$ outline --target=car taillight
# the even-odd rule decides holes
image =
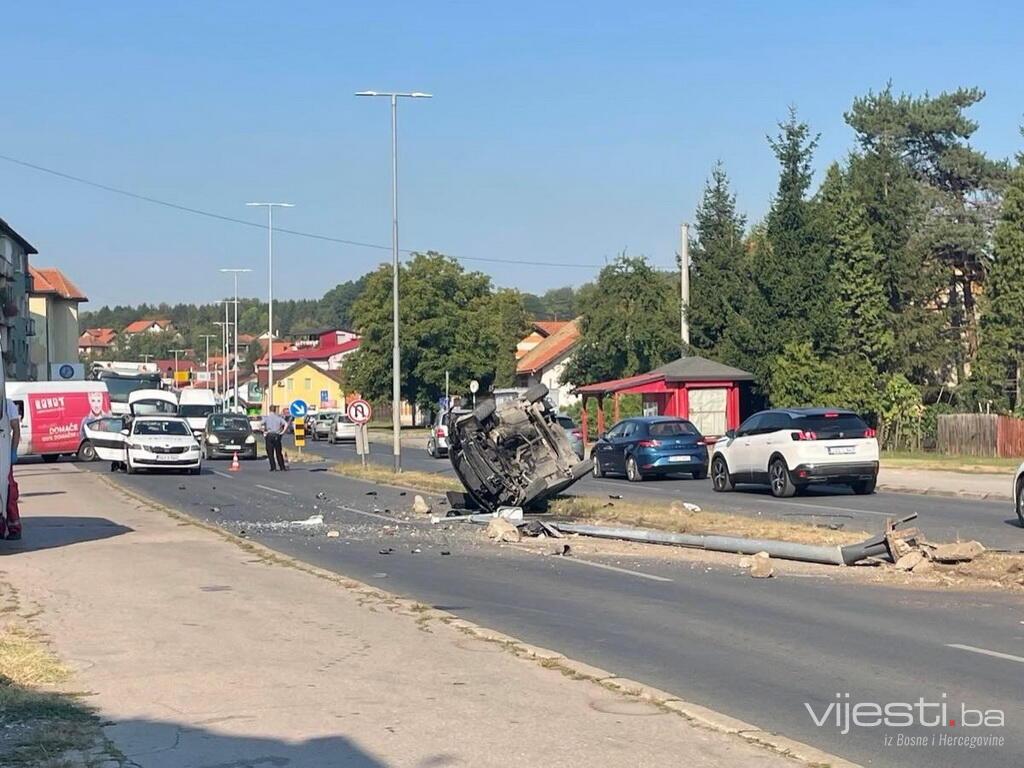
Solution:
[[[582,430],[577,428],[572,430],[571,433],[574,437],[581,438],[582,438]]]
[[[791,438],[795,441],[817,440],[817,436],[815,432],[806,430],[803,430],[791,433]]]
[[[650,448],[651,447],[658,447],[662,444],[657,440],[642,440],[637,443],[638,447]]]
[[[867,438],[876,438],[877,433],[875,429],[870,427],[865,430],[864,437]]]
[[[444,427],[438,427],[436,430],[436,436],[439,437],[445,437],[446,435],[446,431]]]

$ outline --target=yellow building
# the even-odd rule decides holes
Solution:
[[[32,285],[29,291],[29,312],[34,325],[34,335],[30,337],[29,350],[31,364],[35,367],[37,380],[49,380],[60,378],[56,371],[66,364],[75,364],[79,363],[78,340],[79,336],[78,317],[78,305],[88,299],[59,269],[30,267]]]
[[[345,404],[345,394],[343,389],[341,371],[326,371],[305,359],[296,363],[284,371],[275,372],[273,403],[286,409],[290,403],[296,400],[304,400],[312,409],[343,408]]]

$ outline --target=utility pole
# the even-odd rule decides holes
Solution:
[[[215,334],[205,334],[200,337],[206,339],[206,350],[205,367],[208,379],[207,384],[209,387],[210,361],[210,339],[215,338]]]
[[[690,342],[690,335],[687,315],[690,301],[689,268],[690,270],[688,240],[688,224],[682,223],[681,229],[680,272],[681,304],[680,328],[684,354]]]
[[[234,282],[234,324],[233,347],[233,359],[232,363],[233,373],[233,410],[238,413],[239,407],[239,380],[238,357],[238,278],[239,274],[253,271],[247,268],[221,268],[219,272],[233,275]]]
[[[187,350],[181,349],[173,349],[169,351],[174,353],[174,381],[175,385],[177,384],[178,362],[178,357],[179,353],[183,353]]]

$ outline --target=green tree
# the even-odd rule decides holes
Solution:
[[[877,415],[881,407],[878,375],[871,365],[861,354],[842,357],[823,357],[815,352],[810,342],[787,343],[780,354],[771,363],[772,392],[771,401],[774,407],[795,407],[821,405],[850,408],[864,415]]]
[[[526,314],[517,292],[493,292],[489,278],[478,272],[465,272],[457,261],[438,253],[416,254],[400,267],[400,332],[403,399],[431,408],[444,393],[445,373],[449,373],[453,392],[465,391],[470,380],[478,379],[484,392],[491,387],[499,374],[508,376],[508,358],[513,361],[515,344],[526,325]],[[392,298],[392,274],[390,265],[384,265],[366,277],[365,288],[352,306],[353,327],[363,338],[360,349],[347,359],[345,370],[348,386],[375,400],[389,399],[391,392]]]
[[[679,298],[674,274],[657,272],[645,258],[622,256],[602,269],[596,284],[581,293],[581,340],[566,367],[564,381],[580,384],[633,375],[647,371],[679,356],[681,348],[679,333]]]
[[[833,350],[841,355],[861,354],[877,370],[885,370],[892,356],[894,341],[888,317],[888,304],[881,270],[882,258],[875,249],[865,207],[848,184],[843,172],[836,163],[829,167],[816,200],[817,217],[829,264],[829,277],[826,293],[833,311],[835,326]]]
[[[749,272],[744,241],[745,219],[736,209],[736,198],[730,188],[729,179],[720,161],[713,168],[711,177],[706,183],[702,199],[696,213],[696,237],[691,246],[691,294],[687,316],[690,330],[690,341],[693,348],[731,364],[735,356],[730,349],[729,331],[743,314],[748,293]]]
[[[980,345],[970,384],[970,394],[974,401],[992,401],[1000,411],[1021,407],[1021,375],[1024,362],[1024,168],[1021,157],[1006,189],[999,220],[994,237],[994,260],[988,276],[980,328]]]

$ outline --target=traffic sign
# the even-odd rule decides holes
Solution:
[[[289,409],[292,416],[297,418],[306,416],[308,412],[308,407],[305,401],[298,399],[291,403]]]
[[[305,417],[301,416],[296,416],[294,422],[293,428],[294,434],[294,442],[297,448],[302,448],[305,444]]]
[[[324,403],[330,400],[330,395],[329,390],[324,389],[320,391],[320,403]]]
[[[368,423],[371,419],[372,415],[372,407],[366,400],[360,399],[356,399],[347,406],[346,413],[349,419],[356,424],[361,425]]]
[[[471,393],[475,395],[479,389],[479,382],[474,379],[469,384],[469,388]]]

